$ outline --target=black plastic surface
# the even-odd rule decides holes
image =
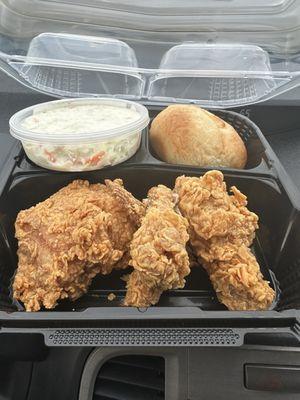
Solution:
[[[154,348],[131,347],[79,348],[50,348],[47,358],[41,362],[19,362],[0,358],[0,398],[4,400],[38,400],[42,399],[49,400],[93,400],[93,394],[97,394],[100,399],[136,400],[135,394],[145,393],[140,399],[144,399],[147,393],[154,396],[149,399],[182,400],[193,400],[212,399],[225,400],[229,399],[262,400],[295,400],[299,398],[299,393],[292,391],[282,391],[279,384],[271,386],[272,380],[268,378],[265,386],[258,390],[247,388],[246,367],[263,367],[262,376],[266,371],[266,366],[270,371],[286,369],[275,381],[280,383],[282,375],[300,367],[300,355],[298,349],[252,345],[239,348],[204,348],[186,347],[174,348],[166,347]],[[299,385],[298,380],[291,380],[292,385]],[[273,391],[265,390],[269,386]],[[164,397],[160,396],[163,388]]]
[[[245,364],[245,386],[247,389],[259,391],[284,392],[289,393],[300,393],[300,366],[291,366],[255,364]]]
[[[86,347],[84,348],[50,348],[44,360],[20,361],[12,358],[0,356],[0,400],[73,400],[78,398],[82,372],[87,358],[93,349]],[[28,346],[28,352],[35,353],[34,344],[25,343],[23,344]],[[9,344],[9,347],[13,347],[13,342]]]
[[[13,147],[9,158],[15,162],[10,174],[0,189],[0,225],[2,234],[0,236],[0,270],[2,287],[0,298],[0,322],[5,333],[5,326],[15,330],[29,328],[45,334],[43,321],[47,321],[47,327],[60,328],[69,327],[73,329],[91,327],[90,323],[108,320],[116,322],[118,328],[132,326],[133,321],[148,320],[148,327],[163,327],[163,322],[172,316],[179,320],[186,318],[196,321],[204,317],[204,327],[208,320],[211,327],[236,328],[233,334],[239,334],[238,328],[244,325],[232,324],[232,317],[249,320],[249,327],[254,326],[257,319],[266,314],[265,312],[228,313],[216,298],[206,274],[200,266],[192,271],[184,290],[166,292],[157,307],[146,310],[138,310],[121,307],[124,294],[124,283],[119,279],[120,275],[117,271],[106,277],[100,276],[96,278],[87,294],[74,303],[66,301],[60,302],[55,311],[41,311],[33,314],[23,312],[21,306],[11,301],[10,284],[17,266],[16,251],[16,242],[14,238],[14,220],[19,210],[27,208],[48,197],[61,187],[78,178],[87,179],[91,182],[101,182],[107,178],[122,178],[126,187],[140,198],[145,197],[148,189],[155,184],[161,183],[172,186],[176,177],[183,174],[199,176],[206,172],[208,168],[193,168],[186,166],[169,165],[153,157],[147,135],[144,135],[139,151],[130,160],[116,167],[95,171],[79,173],[67,173],[47,171],[34,165],[24,154],[20,147]],[[292,287],[299,284],[298,267],[292,267],[297,259],[299,238],[293,233],[298,231],[300,225],[299,210],[299,194],[291,182],[259,129],[245,118],[231,112],[220,112],[220,116],[235,124],[237,129],[247,143],[250,163],[247,170],[222,169],[228,186],[235,185],[248,196],[249,208],[260,216],[260,228],[253,248],[259,260],[263,273],[272,283],[279,294],[277,279],[283,289],[279,303],[279,309],[297,308],[299,299]],[[293,318],[288,326],[287,332],[293,331],[293,335],[298,339],[297,322]],[[278,327],[265,318],[263,327],[270,327],[271,332]],[[112,292],[117,295],[116,300],[109,303],[106,296]],[[287,279],[285,271],[288,267],[291,271],[292,281]],[[273,312],[272,317],[284,318],[284,313]],[[151,110],[152,117],[157,113],[158,108]],[[216,345],[207,343],[197,345]],[[238,341],[236,345],[240,345],[243,341]],[[259,160],[253,161],[259,155]],[[220,315],[224,318],[221,322]]]
[[[33,334],[27,333],[23,334],[11,333],[2,333],[0,339],[0,357],[12,360],[21,361],[43,361],[47,357],[48,353],[48,348],[46,347],[43,335],[37,333]]]
[[[83,346],[144,346],[186,346],[195,345],[218,346],[230,346],[241,345],[243,342],[243,335],[238,333],[232,329],[186,328],[182,327],[180,328],[134,328],[124,328],[80,329],[74,330],[70,329],[64,330],[65,329],[47,332],[45,339],[46,345],[51,346],[55,345],[58,346],[74,345]]]
[[[274,388],[274,391],[256,390],[251,390],[245,386],[245,371],[244,366],[251,364],[264,364],[274,367],[284,365],[289,368],[299,365],[300,360],[299,353],[291,348],[287,350],[255,346],[231,349],[227,348],[219,349],[190,349],[188,353],[189,357],[188,380],[188,395],[186,398],[190,400],[211,399],[225,400],[232,399],[255,400],[272,400],[276,399],[285,400],[294,400],[299,399],[299,393],[283,392]]]
[[[3,216],[0,220],[6,239],[2,244],[3,254],[1,268],[2,281],[7,288],[12,278],[17,264],[15,255],[17,244],[14,239],[14,221],[19,211],[47,198],[53,193],[77,177],[88,178],[90,182],[101,182],[106,178],[122,178],[126,187],[138,198],[143,198],[151,186],[161,183],[172,187],[177,176],[182,174],[191,175],[200,175],[203,171],[187,169],[183,170],[176,167],[141,165],[123,165],[122,167],[103,170],[82,174],[74,174],[41,172],[30,175],[21,173],[17,175],[10,186],[0,200]],[[259,260],[264,276],[276,286],[267,266],[273,267],[276,257],[276,253],[281,244],[293,208],[287,196],[277,184],[275,179],[238,174],[226,172],[226,179],[228,186],[236,185],[248,196],[250,208],[260,216],[260,230],[254,245],[254,250]],[[196,306],[204,310],[220,310],[225,309],[217,300],[205,271],[200,266],[192,271],[183,290],[171,291],[163,295],[159,303],[160,307],[171,306],[185,307]],[[97,276],[93,281],[88,293],[75,302],[65,301],[60,302],[56,310],[63,311],[79,311],[91,307],[110,307],[121,306],[124,294],[124,282],[119,278],[125,273],[116,271],[107,276]],[[273,210],[266,205],[270,200],[277,211],[276,220],[273,215]],[[106,296],[112,292],[117,296],[115,301],[109,301]],[[13,305],[7,291],[7,306],[9,311]],[[260,192],[260,196],[255,195]]]
[[[25,362],[10,360],[12,359],[2,358],[0,355],[0,400],[22,400],[27,399],[27,395],[30,387],[33,364],[32,362]]]
[[[261,346],[244,346],[240,348],[205,348],[185,347],[172,348],[168,347],[154,348],[141,348],[125,346],[122,348],[114,347],[98,348],[91,352],[87,360],[83,371],[79,393],[79,400],[92,400],[96,388],[100,396],[107,394],[113,399],[123,400],[122,394],[114,384],[126,379],[127,385],[124,387],[124,400],[135,400],[134,391],[144,384],[150,386],[160,388],[159,383],[155,382],[153,372],[149,373],[149,378],[139,379],[139,374],[134,372],[136,366],[143,367],[149,357],[154,361],[150,364],[156,373],[160,373],[159,362],[162,356],[165,362],[165,400],[194,400],[211,399],[226,400],[230,399],[261,400],[295,400],[299,398],[299,393],[282,391],[279,384],[273,391],[253,390],[246,387],[245,365],[255,365],[268,366],[273,369],[285,367],[290,370],[300,365],[300,356],[297,349],[289,348],[290,349]],[[115,380],[108,388],[105,383],[101,390],[101,370],[105,370],[107,364],[110,368],[109,376]],[[119,360],[124,357],[128,360],[128,370],[122,374],[117,375],[118,362],[113,370],[113,363],[115,359]],[[130,390],[126,390],[129,383],[131,385]],[[132,364],[134,373],[129,370]]]

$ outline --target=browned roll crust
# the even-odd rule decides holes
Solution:
[[[243,141],[233,127],[215,115],[197,106],[191,105],[173,105],[168,107],[157,115],[153,121],[150,130],[150,139],[152,146],[159,158],[169,163],[192,165],[204,167],[221,167],[244,168],[247,161],[247,152]]]

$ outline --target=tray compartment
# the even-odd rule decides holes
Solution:
[[[3,254],[0,273],[6,285],[12,280],[17,263],[16,256],[17,243],[14,237],[14,222],[18,212],[44,200],[59,189],[76,178],[87,179],[91,182],[101,182],[106,179],[122,178],[127,189],[140,199],[145,197],[149,188],[159,183],[172,187],[177,176],[184,174],[198,176],[204,174],[205,170],[147,165],[124,165],[120,167],[84,173],[53,173],[49,172],[31,173],[17,173],[3,192],[0,198],[1,244]],[[253,248],[259,260],[263,273],[278,291],[276,280],[268,269],[276,271],[276,263],[279,256],[277,251],[281,248],[287,229],[287,224],[293,211],[293,207],[287,196],[279,187],[274,179],[263,177],[226,173],[225,177],[228,187],[235,185],[248,196],[250,209],[256,212],[260,217],[260,228]],[[200,267],[194,269],[188,278],[186,287],[181,290],[171,291],[164,294],[160,300],[159,307],[196,307],[209,311],[226,309],[217,300],[205,271]],[[61,301],[55,310],[60,312],[81,311],[89,308],[116,307],[120,306],[124,295],[124,284],[120,279],[121,272],[116,271],[107,277],[99,276],[95,278],[87,294],[75,302]],[[10,312],[12,308],[21,310],[12,301],[8,286],[2,310]],[[111,302],[107,300],[107,295],[112,292],[117,295],[117,299]]]
[[[217,168],[223,171],[231,171],[229,172],[241,171],[245,173],[251,172],[266,173],[274,176],[274,164],[279,162],[276,157],[260,129],[247,117],[241,114],[232,111],[218,110],[209,110],[231,124],[237,131],[243,140],[247,149],[248,159],[246,166],[243,170],[227,168]],[[189,167],[194,169],[199,167],[191,166],[169,164],[159,159],[151,145],[149,138],[149,128],[146,128],[142,137],[141,144],[137,152],[128,160],[120,165],[143,164],[149,164],[182,168]],[[36,165],[27,157],[22,149],[18,157],[18,167],[15,171],[26,171],[39,172],[44,169]],[[161,111],[166,107],[161,107],[147,106],[151,120]],[[199,170],[209,170],[213,168],[208,167],[206,168],[199,168]]]
[[[270,169],[270,160],[266,152],[266,148],[269,147],[260,129],[250,119],[245,116],[232,111],[218,110],[208,110],[230,124],[238,133],[242,139],[247,149],[247,163],[244,170],[256,170],[261,171]],[[147,132],[147,145],[149,153],[160,162],[169,165],[169,164],[160,159],[151,145],[149,132]],[[152,111],[150,114],[151,120],[159,113]],[[221,170],[233,170],[235,169],[218,167]],[[205,169],[213,169],[208,167]]]
[[[300,213],[296,211],[292,218],[287,239],[283,244],[276,269],[276,274],[281,283],[282,296],[278,306],[279,310],[293,309],[300,309],[300,245],[299,247],[300,239]],[[291,254],[293,255],[291,259]]]

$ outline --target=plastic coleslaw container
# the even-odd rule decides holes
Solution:
[[[118,164],[132,157],[139,147],[142,132],[149,122],[148,110],[141,104],[126,100],[94,98],[82,98],[52,101],[29,107],[18,112],[10,118],[10,131],[13,136],[21,141],[26,154],[33,162],[42,167],[49,169],[63,171],[88,171]]]

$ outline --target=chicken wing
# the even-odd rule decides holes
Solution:
[[[162,185],[150,189],[146,203],[147,207],[145,217],[142,218],[141,226],[135,233],[130,246],[131,264],[134,270],[129,277],[127,283],[127,291],[124,304],[129,306],[146,307],[157,303],[163,291],[171,289],[182,288],[185,283],[185,277],[190,273],[188,252],[187,254],[186,246],[189,237],[187,231],[188,225],[187,220],[175,211],[176,201],[176,197],[170,189]]]
[[[122,268],[127,266],[129,245],[133,235],[139,225],[139,221],[144,212],[144,206],[122,187],[122,180],[106,181],[106,185],[98,184],[90,184],[86,181],[77,180],[63,188],[46,200],[27,210],[21,211],[18,215],[15,226],[19,245],[18,252],[19,263],[13,286],[14,298],[23,302],[27,311],[37,311],[43,306],[49,309],[54,308],[59,299],[67,298],[74,300],[87,291],[93,277],[98,274],[109,274],[113,268]]]
[[[232,195],[228,195],[222,173],[218,171],[209,171],[202,178],[180,176],[176,181],[175,191],[179,196],[179,208],[181,212],[188,220],[190,228],[189,232],[191,245],[203,266],[207,271],[219,299],[223,303],[231,310],[261,310],[268,309],[273,301],[275,294],[268,282],[264,280],[255,257],[249,249],[255,236],[255,231],[258,227],[258,216],[247,209],[247,198],[235,187],[231,188]]]

